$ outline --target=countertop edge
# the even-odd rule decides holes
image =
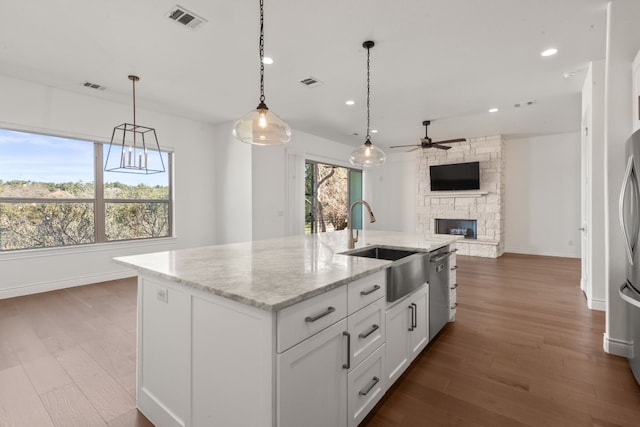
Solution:
[[[160,272],[124,261],[118,258],[113,258],[113,261],[117,263],[133,269],[145,275],[174,282],[207,293],[218,296],[247,305],[271,312],[276,312],[292,305],[342,286],[359,279],[370,275],[387,268],[393,263],[391,261],[342,279],[336,281],[315,289],[296,295],[296,296],[274,304],[270,304],[262,302],[233,293],[199,284],[176,276]]]

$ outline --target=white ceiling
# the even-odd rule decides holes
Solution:
[[[269,108],[296,129],[348,144],[361,145],[366,127],[366,52],[361,42],[371,39],[377,44],[371,51],[371,127],[380,131],[371,138],[379,146],[418,143],[424,132],[422,120],[433,120],[428,133],[434,140],[500,134],[512,137],[578,131],[580,126],[580,92],[588,63],[605,57],[606,0],[265,0],[265,53],[276,61],[266,68],[266,101]],[[165,18],[176,1],[162,0],[23,0],[1,3],[0,48],[0,74],[129,104],[132,86],[126,75],[137,74],[142,78],[136,87],[138,106],[215,123],[235,120],[257,106],[259,93],[258,32],[258,0],[179,0],[179,4],[209,21],[196,30],[187,29]],[[325,84],[312,89],[298,82],[312,75]],[[559,54],[544,59],[539,52],[551,46],[559,48]],[[106,86],[103,92],[82,87],[86,80]],[[514,108],[515,103],[536,100],[534,106]],[[563,72],[576,71],[576,77],[564,79]],[[488,114],[489,107],[500,107],[499,113]],[[355,99],[356,105],[347,108],[346,99]]]

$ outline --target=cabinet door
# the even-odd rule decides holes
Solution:
[[[277,418],[279,427],[298,427],[302,426],[317,427],[335,426],[344,427],[347,422],[347,368],[347,343],[348,337],[344,335],[348,323],[344,319],[277,356],[278,381],[277,388]]]
[[[408,300],[404,300],[386,311],[386,365],[387,363],[386,374],[388,379],[387,384],[393,384],[409,365],[408,353],[409,343],[409,329],[411,325],[411,309]]]
[[[412,361],[416,357],[418,353],[424,349],[428,342],[429,330],[429,306],[428,287],[426,286],[416,292],[410,300],[412,320],[412,329],[409,333],[409,361]]]

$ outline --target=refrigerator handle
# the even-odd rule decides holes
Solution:
[[[625,191],[631,177],[633,169],[633,157],[629,157],[623,180],[621,191],[619,199],[619,218],[620,224],[624,238],[625,242],[625,247],[628,258],[630,265],[633,265],[633,257],[632,248],[629,236],[626,229],[624,218],[624,207]]]

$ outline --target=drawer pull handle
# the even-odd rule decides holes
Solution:
[[[364,339],[371,335],[374,332],[379,329],[379,325],[375,324],[373,324],[368,330],[364,332],[359,334],[359,338]]]
[[[453,285],[454,286],[449,288],[452,290],[458,289],[456,288],[458,287],[457,283]]]
[[[373,288],[367,291],[362,291],[361,290],[360,295],[365,296],[369,295],[376,291],[380,289],[380,287],[379,285],[375,285]]]
[[[455,303],[454,304],[454,305],[449,308],[451,309],[456,309],[458,304],[457,302]]]
[[[365,396],[378,384],[380,380],[378,377],[374,376],[367,386],[363,389],[359,391],[359,395],[364,396]]]
[[[329,306],[325,311],[314,316],[309,316],[305,317],[305,322],[310,323],[314,322],[334,312],[335,308],[331,306]]]
[[[453,271],[457,270],[458,266],[457,265],[452,267],[451,266],[450,270]]]
[[[347,363],[343,364],[343,369],[347,369],[347,370],[351,368],[350,358],[351,352],[351,336],[349,332],[345,331],[343,331],[343,336],[347,336]]]

